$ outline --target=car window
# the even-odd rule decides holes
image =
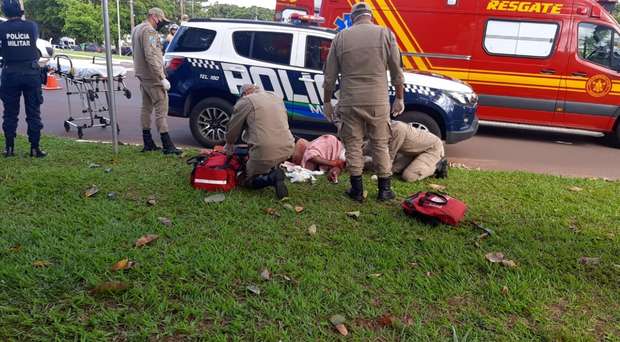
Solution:
[[[308,36],[306,44],[305,61],[305,67],[309,69],[318,70],[323,70],[323,67],[327,59],[332,40],[325,38],[313,36]]]
[[[184,26],[182,26],[177,32],[167,51],[170,52],[200,52],[208,50],[211,46],[216,36],[216,32],[211,30],[204,29]]]
[[[235,49],[240,56],[266,62],[278,64],[290,64],[293,38],[293,34],[272,32],[237,31],[233,35],[233,41]]]
[[[484,47],[487,53],[493,55],[497,55],[521,57],[535,57],[542,58],[549,57],[552,52],[559,27],[556,23],[527,22],[502,20],[489,20],[485,31],[484,42]]]
[[[599,65],[616,70],[620,69],[620,36],[612,29],[606,26],[589,23],[580,23],[578,31],[578,53],[581,58]]]

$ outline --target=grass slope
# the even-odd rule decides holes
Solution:
[[[353,204],[342,196],[346,184],[330,185],[323,179],[315,185],[291,185],[291,204],[306,207],[300,215],[283,208],[270,190],[254,192],[238,190],[228,194],[224,203],[205,205],[205,194],[191,189],[187,181],[190,168],[180,159],[153,154],[142,154],[134,147],[123,147],[116,161],[110,161],[110,145],[79,144],[68,140],[45,138],[44,144],[51,156],[44,161],[21,157],[0,161],[0,340],[89,340],[202,339],[206,340],[311,341],[339,339],[329,322],[330,315],[343,314],[352,340],[452,340],[454,328],[460,337],[469,333],[469,340],[620,340],[620,183],[511,173],[452,170],[449,180],[409,184],[396,182],[395,189],[402,196],[426,189],[431,182],[447,185],[448,192],[470,204],[470,217],[495,230],[496,235],[475,246],[479,232],[471,228],[429,228],[406,217],[396,204]],[[126,282],[130,288],[118,294],[93,295],[88,291],[99,283],[112,280]],[[518,262],[518,268],[508,268],[486,262],[484,254],[497,251]],[[123,272],[110,272],[110,266],[125,257],[138,263],[136,268]],[[161,236],[153,245],[135,249],[133,241],[150,232]],[[88,200],[81,193],[95,183],[102,191]],[[600,265],[581,265],[581,256],[599,257]],[[262,281],[259,274],[264,267],[274,273],[272,281]],[[387,314],[395,322],[384,327],[376,320]],[[266,207],[278,208],[280,219],[263,213]],[[344,212],[361,210],[359,220],[348,218]],[[157,217],[172,218],[171,228],[160,224]],[[50,261],[50,267],[33,267],[36,260]],[[314,223],[319,232],[311,237],[306,230]],[[262,290],[258,296],[246,289],[253,284]],[[156,206],[146,206],[149,195],[157,198]],[[371,199],[376,194],[374,185],[368,180]],[[22,138],[17,149],[27,151],[26,142]],[[107,192],[118,192],[116,200],[107,199]],[[103,168],[88,168],[89,163],[102,163]],[[580,193],[568,190],[574,185],[584,189]]]

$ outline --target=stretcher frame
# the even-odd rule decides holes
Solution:
[[[75,77],[73,63],[70,57],[66,55],[57,55],[55,58],[57,67],[53,72],[64,80],[65,86],[65,92],[67,96],[68,112],[69,117],[64,122],[65,131],[68,132],[73,128],[77,130],[78,139],[83,139],[85,129],[97,127],[106,128],[111,125],[110,113],[108,108],[109,98],[109,94],[107,86],[108,78],[104,76],[97,75],[89,77]],[[124,75],[113,76],[113,92],[122,93],[128,100],[132,96],[131,91],[126,87]],[[73,115],[72,97],[78,97],[81,105],[81,109],[77,117]],[[69,62],[69,69],[64,71],[60,63],[61,59]],[[92,64],[96,64],[96,55],[92,60]],[[120,128],[118,123],[116,128],[120,133]]]

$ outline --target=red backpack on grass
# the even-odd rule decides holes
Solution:
[[[195,189],[204,190],[210,192],[229,192],[237,186],[237,174],[241,167],[240,159],[236,155],[230,158],[224,153],[214,151],[206,156],[199,156],[189,159],[187,163],[194,166],[191,176],[191,184]]]
[[[449,225],[456,226],[463,220],[468,209],[465,203],[449,196],[431,192],[419,192],[405,200],[402,204],[404,212],[408,215],[418,219],[423,222],[435,226],[443,223]]]

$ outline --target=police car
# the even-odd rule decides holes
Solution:
[[[54,51],[53,45],[48,41],[41,39],[37,39],[37,47],[39,54],[39,58],[44,60],[44,61],[49,59],[53,57]],[[5,17],[0,17],[0,22],[4,22],[8,20],[9,19],[3,18]]]
[[[196,140],[206,147],[224,142],[227,127],[241,86],[245,84],[255,84],[282,97],[288,110],[291,130],[298,136],[309,138],[336,131],[335,127],[323,116],[323,68],[335,31],[309,26],[299,26],[273,22],[221,19],[194,19],[182,25],[167,50],[165,57],[167,74],[172,87],[169,93],[169,115],[189,118],[191,132]],[[441,137],[448,143],[455,143],[470,138],[476,133],[478,126],[476,112],[478,99],[471,87],[460,81],[429,73],[406,72],[405,99],[406,110],[398,119],[424,128]]]

